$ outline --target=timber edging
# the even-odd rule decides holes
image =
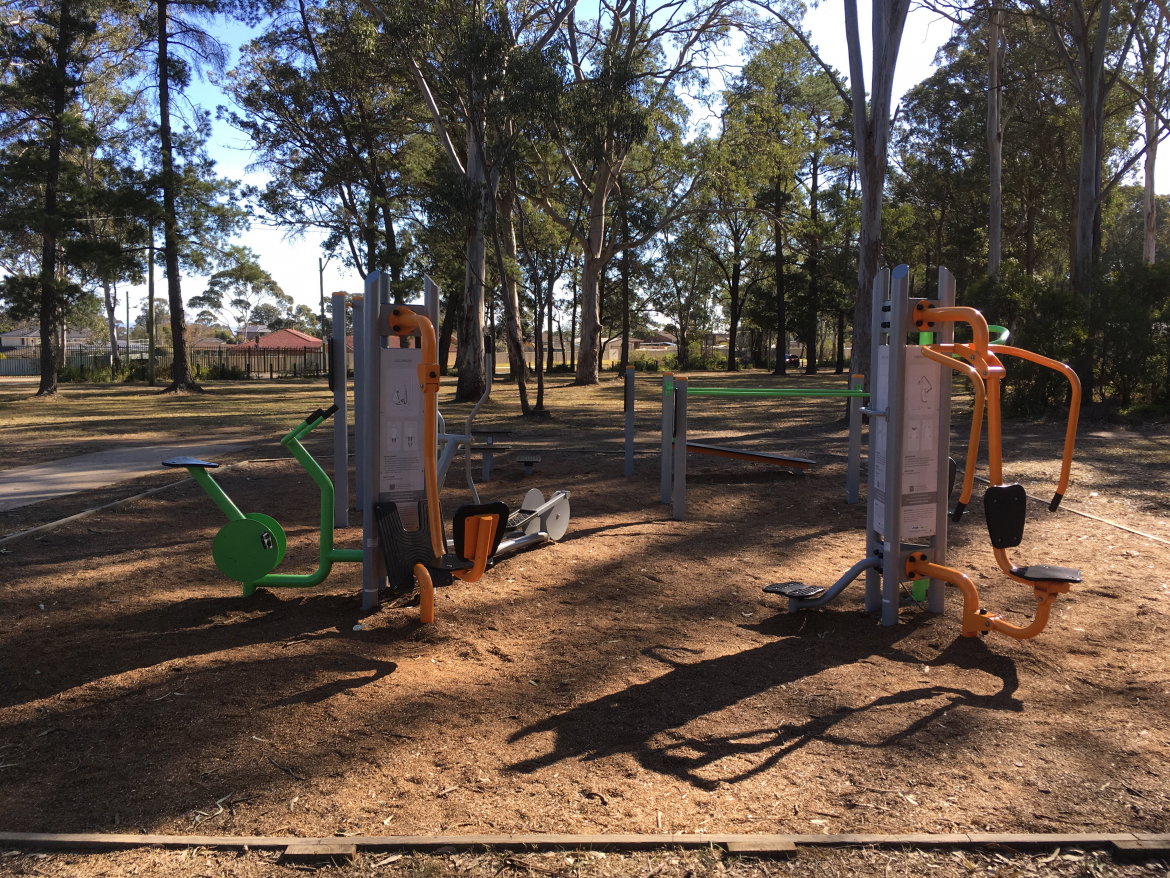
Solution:
[[[813,834],[552,834],[528,833],[488,835],[380,836],[337,836],[331,837],[160,835],[81,833],[26,833],[0,832],[0,847],[41,850],[108,851],[145,847],[186,848],[190,847],[285,850],[293,846],[299,853],[319,846],[323,854],[340,844],[357,850],[374,852],[407,850],[428,853],[462,850],[532,851],[574,849],[602,849],[612,851],[640,851],[671,848],[720,848],[739,855],[792,853],[798,847],[846,847],[968,849],[987,847],[1027,851],[1072,847],[1110,850],[1120,858],[1147,858],[1170,857],[1170,834],[1126,833],[1087,833]]]

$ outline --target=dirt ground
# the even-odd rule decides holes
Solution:
[[[121,832],[308,836],[520,832],[1170,832],[1170,665],[1170,428],[1126,429],[1083,421],[1067,508],[1054,515],[1032,503],[1020,560],[1082,567],[1085,582],[1059,601],[1048,629],[1033,641],[959,637],[959,594],[951,590],[946,615],[934,617],[908,601],[895,629],[862,612],[860,585],[823,610],[793,614],[760,587],[792,578],[827,585],[862,555],[865,507],[844,505],[845,425],[838,401],[705,399],[690,406],[691,435],[812,458],[818,464],[803,475],[736,461],[690,456],[687,521],[675,522],[658,500],[658,378],[639,378],[637,471],[622,478],[620,384],[550,393],[553,418],[533,425],[515,416],[515,389],[502,386],[480,422],[516,429],[509,445],[543,455],[533,477],[505,455],[482,495],[515,505],[528,487],[571,490],[573,519],[564,541],[501,562],[479,582],[440,590],[435,625],[419,626],[417,602],[402,597],[363,617],[358,566],[342,565],[317,589],[263,591],[246,600],[214,567],[209,547],[222,517],[195,484],[188,483],[0,549],[0,827],[10,831]],[[223,472],[220,482],[241,508],[276,515],[289,533],[283,573],[315,567],[318,497],[307,476],[271,442],[236,457],[256,460]],[[971,574],[987,607],[1020,622],[1035,604],[1030,593],[999,574],[989,550],[978,486],[969,517],[952,530],[950,563]],[[1047,502],[1058,469],[1062,423],[1007,423],[1008,474]],[[153,852],[98,858],[111,873],[156,860],[161,873],[206,874],[273,874],[263,855],[198,854],[199,863]],[[618,857],[585,861],[596,875],[628,859],[634,872],[783,874],[789,865],[748,861],[690,866]],[[801,853],[810,874],[890,874],[881,852]],[[924,853],[922,874],[1013,873],[991,855]],[[3,515],[2,534],[99,504],[82,494]],[[416,876],[474,871],[489,861],[406,858],[377,868]],[[60,874],[67,857],[0,859],[0,874]],[[286,427],[327,396],[295,388]],[[455,466],[443,494],[448,516],[468,495]],[[767,384],[766,376],[703,376],[691,383]],[[1040,868],[1081,868],[1100,861],[1076,853]],[[356,514],[336,543],[356,547],[361,535]],[[30,405],[8,395],[0,410],[11,421]],[[958,416],[952,437],[961,452],[968,424]],[[327,434],[310,446],[328,461]],[[1141,536],[1070,510],[1122,523]]]

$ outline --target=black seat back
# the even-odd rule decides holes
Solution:
[[[495,533],[493,537],[490,554],[494,555],[498,548],[507,526],[507,522],[510,512],[509,507],[501,501],[479,504],[468,504],[460,507],[456,512],[453,519],[453,537],[455,554],[462,560],[469,561],[473,559],[464,556],[466,525],[467,520],[476,516],[489,514],[498,516]]]
[[[1013,548],[1021,545],[1025,525],[1027,496],[1024,487],[1018,483],[1010,485],[989,487],[984,496],[984,506],[990,539],[994,548],[1001,549]]]

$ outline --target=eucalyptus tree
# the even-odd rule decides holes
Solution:
[[[263,304],[275,306],[281,311],[294,312],[293,300],[258,262],[257,254],[244,246],[232,246],[227,255],[230,264],[210,277],[205,292],[188,300],[190,307],[229,318],[224,321],[230,326],[233,322],[238,326],[237,337],[241,342],[246,340],[248,327],[257,308]]]
[[[692,343],[715,328],[715,300],[722,274],[699,244],[710,236],[708,225],[710,215],[705,212],[694,212],[673,226],[662,230],[657,239],[657,267],[650,285],[652,304],[666,319],[666,331],[675,336],[678,369],[691,368]]]
[[[410,255],[410,236],[403,232],[412,224],[412,212],[425,171],[433,162],[433,143],[418,131],[426,109],[398,68],[384,63],[375,20],[359,3],[328,3],[289,0],[262,34],[243,47],[239,64],[225,78],[225,88],[239,110],[225,114],[232,125],[250,136],[257,165],[271,176],[259,198],[270,222],[296,236],[314,228],[326,231],[325,251],[342,253],[361,277],[376,269],[388,271],[396,301],[402,301],[409,285],[403,273]]]
[[[1155,171],[1158,146],[1170,126],[1170,25],[1157,7],[1136,8],[1135,35],[1135,57],[1128,77],[1121,82],[1138,100],[1143,123],[1145,144],[1143,205],[1144,223],[1143,260],[1151,265],[1156,259],[1157,207],[1155,188]]]
[[[1097,234],[1102,199],[1110,187],[1103,181],[1107,103],[1123,72],[1139,21],[1145,13],[1145,0],[1134,3],[1132,16],[1118,15],[1111,0],[1027,0],[1030,13],[1045,23],[1058,62],[1064,69],[1079,104],[1080,116],[1080,151],[1071,282],[1082,301],[1087,319],[1090,314],[1092,271],[1099,240]],[[1125,164],[1127,170],[1139,156],[1134,155]],[[1081,377],[1091,381],[1091,373]]]
[[[718,137],[701,142],[703,148],[699,174],[703,182],[696,196],[698,208],[710,212],[708,227],[711,236],[700,240],[700,246],[722,275],[727,296],[728,351],[727,371],[737,371],[737,336],[744,303],[744,290],[741,284],[745,263],[761,243],[762,211],[757,210],[754,199],[754,181],[758,172],[768,172],[759,166],[759,157],[748,131],[736,114],[724,113]]]
[[[785,375],[789,321],[787,297],[788,265],[793,261],[797,244],[802,244],[814,287],[821,282],[821,251],[830,225],[821,214],[822,191],[852,168],[852,145],[848,124],[848,105],[841,93],[835,70],[824,68],[802,34],[785,26],[753,33],[755,49],[725,95],[728,113],[737,119],[751,143],[744,148],[752,156],[758,203],[767,207],[772,228],[775,330],[777,337],[776,373]],[[806,316],[800,328],[808,335],[807,309],[803,309]]]
[[[490,4],[484,0],[451,0],[429,5],[407,0],[361,0],[382,25],[388,53],[412,81],[429,114],[429,131],[445,154],[450,175],[462,183],[468,207],[457,399],[474,401],[486,387],[483,351],[485,286],[487,282],[488,232],[511,222],[511,213],[499,217],[500,195],[508,196],[506,187],[522,120],[552,93],[547,49],[576,0],[558,4],[530,3]],[[514,273],[505,265],[503,243],[495,240],[496,268],[505,286],[514,283]],[[505,294],[505,308],[510,312],[517,302],[510,287]],[[507,314],[509,330],[519,328],[518,314]],[[509,332],[509,348],[518,351],[521,343]],[[521,383],[522,406],[527,404]]]
[[[695,180],[686,162],[664,160],[655,153],[662,151],[681,153],[686,111],[678,96],[681,89],[702,84],[703,75],[726,40],[734,20],[733,0],[696,0],[686,4],[668,0],[600,0],[597,19],[580,22],[570,13],[567,24],[569,58],[554,119],[546,119],[539,132],[553,141],[556,150],[533,150],[529,195],[569,232],[582,250],[581,299],[581,351],[576,370],[577,384],[597,384],[601,330],[599,282],[610,261],[623,250],[643,246],[685,210]],[[624,177],[636,171],[645,171],[646,185],[652,185],[663,205],[656,227],[631,240],[607,233],[609,201]],[[558,187],[568,187],[576,196],[564,200],[583,207],[576,216],[563,215],[552,195]]]

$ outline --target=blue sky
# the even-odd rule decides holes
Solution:
[[[261,264],[297,303],[309,305],[317,313],[319,300],[318,265],[323,235],[308,234],[296,240],[285,240],[283,231],[254,222],[250,231],[241,236],[240,242],[259,253]],[[931,73],[936,50],[951,36],[951,24],[920,7],[911,9],[900,50],[894,89],[895,100]],[[848,71],[842,0],[827,0],[809,11],[804,22],[824,60],[841,71]],[[223,122],[216,122],[209,151],[222,175],[262,186],[267,178],[247,170],[251,160],[247,138]],[[334,291],[361,292],[362,277],[335,258],[324,270],[325,297]],[[209,82],[196,82],[189,90],[189,99],[211,110],[228,101],[221,91]],[[248,29],[236,24],[219,29],[219,34],[231,47],[231,63],[238,58],[238,47],[249,37]],[[184,301],[204,291],[207,278],[185,275],[182,282]],[[1170,170],[1165,159],[1159,164],[1156,189],[1161,193],[1170,191]],[[139,302],[145,299],[146,290],[145,286],[119,290],[122,295],[129,294],[132,311],[139,311]],[[858,2],[863,44],[869,40],[869,3]],[[867,77],[870,57],[865,52]]]

